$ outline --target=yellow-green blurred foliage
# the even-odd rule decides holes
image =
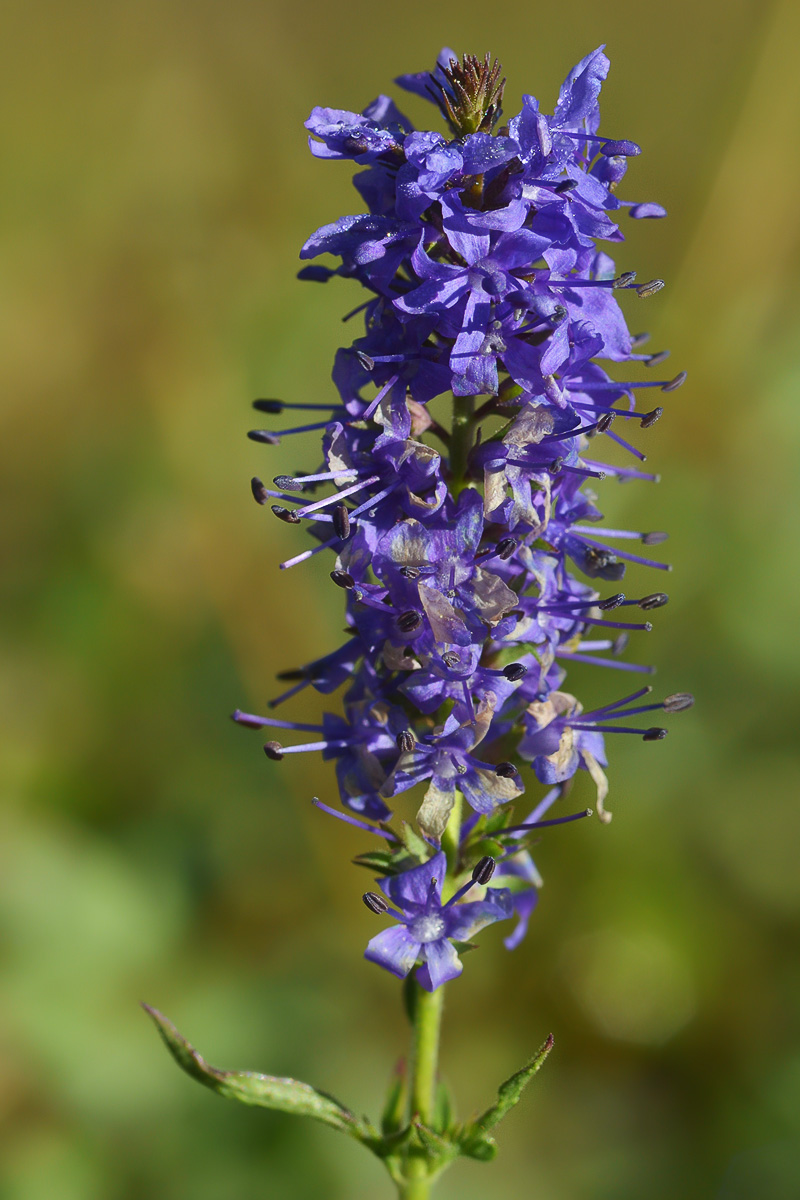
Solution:
[[[458,1164],[441,1185],[442,1200],[667,1200],[788,1200],[800,1194],[800,1047],[798,709],[797,455],[800,428],[798,262],[800,12],[794,0],[457,4],[226,0],[8,1],[2,41],[2,219],[2,632],[0,680],[4,804],[0,845],[0,1104],[6,1133],[0,1190],[7,1200],[373,1199],[390,1193],[377,1163],[331,1131],[222,1102],[178,1073],[136,1003],[144,998],[164,1009],[216,1064],[297,1074],[373,1112],[405,1035],[394,980],[360,958],[375,921],[358,900],[369,878],[347,862],[365,841],[310,809],[310,795],[333,796],[333,771],[319,762],[267,763],[258,738],[227,721],[235,705],[263,707],[279,671],[334,648],[343,617],[320,559],[284,574],[275,565],[304,542],[249,499],[248,477],[314,466],[313,446],[258,447],[244,439],[255,394],[310,402],[329,395],[333,350],[356,333],[338,317],[359,300],[352,285],[297,283],[297,249],[311,230],[358,206],[348,167],[311,160],[301,124],[313,104],[360,108],[402,71],[424,69],[442,45],[500,55],[509,79],[508,113],[527,89],[551,107],[561,78],[581,55],[607,41],[613,69],[603,96],[604,131],[642,143],[623,191],[668,206],[669,221],[630,223],[618,266],[668,279],[668,291],[627,308],[691,377],[645,440],[660,487],[602,485],[612,518],[671,531],[672,601],[638,655],[659,663],[661,694],[690,688],[699,701],[658,745],[612,744],[612,826],[591,822],[550,832],[537,852],[547,882],[527,944],[509,956],[492,929],[450,996],[443,1067],[468,1112],[553,1029],[558,1048],[503,1132],[496,1165]],[[570,676],[590,703],[616,685],[583,667]],[[659,586],[633,570],[630,588]]]

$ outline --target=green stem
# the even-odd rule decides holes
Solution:
[[[429,993],[415,982],[413,990],[410,1114],[412,1120],[431,1127],[433,1123],[440,1029],[443,1004],[444,986]],[[428,1200],[432,1183],[427,1156],[413,1149],[406,1159],[403,1183],[399,1187],[399,1200]]]
[[[409,1160],[407,1178],[401,1186],[399,1194],[399,1200],[428,1200],[432,1184],[425,1161],[419,1158]],[[411,1167],[415,1168],[415,1178],[410,1175]]]
[[[446,855],[448,867],[447,876],[444,882],[443,895],[443,900],[447,901],[455,890],[455,884],[451,878],[457,875],[460,858],[461,819],[463,802],[462,794],[456,789],[454,804],[443,835],[441,845]]]
[[[450,444],[450,466],[453,492],[456,496],[464,487],[466,483],[467,459],[472,446],[473,420],[475,401],[475,396],[453,396],[453,414]]]
[[[410,1101],[412,1119],[418,1119],[427,1126],[432,1125],[436,1079],[438,1067],[438,1052],[444,989],[442,985],[431,993],[417,984],[415,990],[412,1039],[412,1075]]]

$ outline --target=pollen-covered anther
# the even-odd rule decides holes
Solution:
[[[608,430],[614,422],[618,414],[614,412],[604,413],[598,420],[596,424],[596,430],[600,433],[606,433]]]
[[[447,651],[442,654],[442,660],[447,667],[452,669],[460,665],[461,660],[459,655],[453,651]]]
[[[624,602],[626,598],[624,593],[618,593],[609,597],[604,600],[598,601],[596,606],[603,611],[608,611],[618,607]]]
[[[665,698],[663,705],[664,710],[671,713],[684,711],[692,707],[695,701],[694,696],[690,693],[675,693]]]
[[[663,408],[658,406],[644,415],[640,419],[640,428],[649,428],[659,420],[663,413]]]
[[[642,736],[642,740],[648,742],[659,740],[661,740],[666,737],[668,732],[665,728],[653,727],[645,731]]]
[[[276,741],[269,741],[264,744],[264,752],[267,757],[273,761],[281,761],[284,757],[282,745]]]
[[[644,298],[650,297],[664,288],[665,284],[664,280],[658,279],[654,279],[646,283],[638,286],[635,289],[639,297]]]
[[[281,491],[302,490],[302,486],[298,484],[294,477],[287,475],[279,475],[273,478],[274,485]]]
[[[409,753],[413,751],[416,743],[415,735],[410,729],[406,729],[397,734],[396,742],[399,750],[403,753]]]
[[[276,517],[285,522],[292,524],[300,524],[301,518],[294,511],[280,505],[271,505],[271,510]]]
[[[372,892],[366,892],[362,897],[363,902],[370,911],[377,915],[382,915],[388,911],[388,906],[384,899],[376,893]]]
[[[473,882],[482,885],[488,883],[494,873],[496,865],[495,859],[488,855],[482,857],[473,868],[472,875]]]
[[[416,610],[408,610],[400,614],[397,620],[397,625],[401,632],[406,633],[414,632],[422,623],[422,617]]]
[[[629,287],[635,282],[636,276],[636,271],[628,271],[615,278],[612,282],[612,289],[616,290]]]
[[[253,496],[256,502],[261,505],[265,504],[268,498],[268,493],[261,479],[254,476],[251,480],[251,488]]]

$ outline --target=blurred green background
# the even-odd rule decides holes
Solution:
[[[248,478],[315,465],[311,443],[272,449],[245,440],[255,394],[312,402],[329,395],[332,353],[357,332],[338,318],[359,299],[351,284],[298,284],[298,247],[312,229],[358,207],[347,166],[312,161],[301,124],[314,103],[359,109],[401,72],[426,68],[441,45],[500,56],[509,79],[506,113],[530,90],[551,110],[560,80],[579,57],[606,41],[613,68],[603,96],[604,132],[643,144],[622,193],[668,206],[669,221],[630,223],[618,266],[668,279],[668,290],[629,313],[690,377],[646,442],[660,487],[602,485],[612,518],[671,531],[671,601],[639,656],[659,664],[661,694],[689,688],[699,700],[664,743],[613,742],[609,829],[591,821],[550,832],[537,851],[546,884],[527,944],[509,956],[492,930],[449,998],[443,1065],[467,1114],[553,1030],[558,1049],[503,1131],[496,1165],[458,1164],[441,1184],[441,1200],[795,1199],[800,1193],[800,897],[798,784],[797,455],[800,430],[798,256],[800,10],[792,0],[675,0],[669,5],[575,0],[571,5],[375,4],[191,0],[7,3],[2,55],[2,439],[2,832],[0,844],[0,1100],[5,1142],[0,1177],[2,1200],[374,1199],[392,1192],[376,1161],[324,1128],[224,1103],[177,1072],[136,1003],[143,998],[165,1010],[215,1064],[296,1074],[373,1113],[405,1036],[395,981],[360,958],[375,921],[358,900],[369,878],[347,862],[366,842],[312,810],[310,795],[334,796],[333,772],[316,761],[266,762],[257,735],[233,727],[226,715],[275,695],[274,674],[336,646],[343,618],[320,559],[285,575],[275,564],[304,543],[250,500]],[[590,703],[618,683],[577,666],[569,682]],[[631,591],[662,583],[631,572]]]

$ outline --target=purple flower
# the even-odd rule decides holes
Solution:
[[[335,356],[333,399],[295,406],[313,412],[284,430],[253,430],[249,436],[270,448],[298,432],[321,431],[322,453],[303,474],[273,476],[274,490],[254,478],[252,494],[281,520],[306,529],[311,545],[280,565],[287,570],[324,551],[332,551],[331,583],[344,593],[347,639],[340,650],[283,676],[292,686],[272,704],[288,701],[309,685],[326,694],[345,684],[344,715],[325,714],[319,726],[239,714],[240,723],[313,733],[293,746],[268,740],[264,750],[273,761],[310,750],[334,760],[344,818],[389,839],[393,881],[422,879],[463,796],[462,839],[488,837],[511,821],[510,805],[538,782],[560,788],[580,770],[589,771],[597,790],[597,814],[607,822],[606,740],[613,732],[658,741],[666,731],[628,718],[686,706],[681,697],[643,704],[648,686],[584,712],[572,676],[588,668],[648,675],[654,668],[626,658],[629,637],[650,629],[649,613],[667,602],[666,592],[621,593],[629,562],[662,572],[670,566],[648,550],[666,534],[605,527],[594,486],[605,477],[653,482],[638,443],[663,410],[645,402],[651,390],[669,395],[686,377],[652,378],[665,353],[648,354],[628,330],[625,306],[657,293],[661,280],[637,284],[633,271],[620,275],[599,241],[622,241],[620,219],[664,216],[658,204],[617,196],[630,160],[641,152],[634,142],[600,135],[599,96],[609,65],[602,47],[587,55],[565,79],[552,115],[526,94],[520,112],[499,127],[502,84],[498,65],[442,51],[433,70],[401,78],[400,86],[437,104],[448,130],[418,130],[384,95],[359,113],[316,107],[307,122],[314,156],[357,163],[355,185],[365,211],[339,217],[312,234],[300,253],[305,260],[332,253],[338,267],[305,266],[305,279],[356,278],[364,287],[363,331]],[[387,959],[405,974],[424,948],[425,970],[447,971],[451,915],[472,905],[443,906],[428,877],[422,895],[402,894],[441,935],[413,938],[407,921],[385,935]],[[519,923],[508,944],[521,939],[536,902],[538,874],[514,833],[497,877],[508,879]],[[387,830],[394,795],[420,788],[416,833]],[[453,427],[448,429],[436,398],[453,393]],[[256,401],[259,411],[278,414],[294,407],[281,401]],[[606,447],[629,457],[608,463]]]
[[[464,942],[489,924],[513,916],[513,906],[509,889],[488,888],[482,900],[464,903],[458,902],[477,881],[473,878],[446,902],[442,903],[442,885],[447,869],[446,856],[440,852],[428,861],[408,871],[377,881],[384,893],[396,907],[384,909],[400,923],[371,938],[364,956],[400,978],[405,978],[421,957],[424,962],[416,974],[417,981],[430,992],[461,974],[463,967],[453,942]]]

